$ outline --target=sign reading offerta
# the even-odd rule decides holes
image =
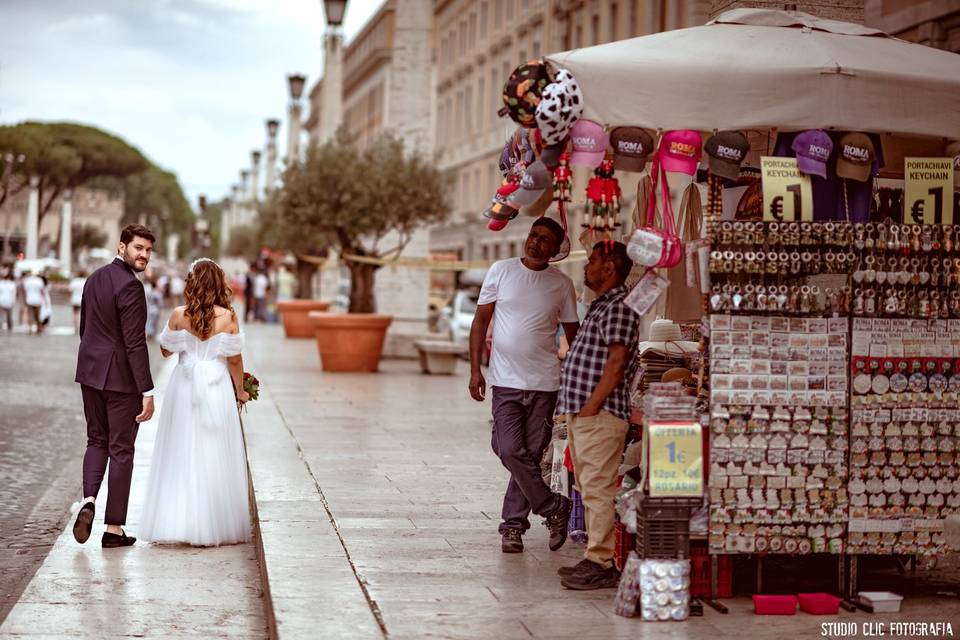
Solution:
[[[813,197],[810,176],[800,172],[796,158],[762,156],[761,161],[764,221],[789,222],[809,221],[813,219]]]
[[[906,212],[905,219],[914,224],[954,224],[953,196],[954,180],[953,158],[920,158],[906,157],[905,162],[904,178],[905,184],[904,205]]]
[[[651,497],[700,497],[703,492],[702,434],[700,424],[693,422],[683,423],[651,423],[648,430],[649,445],[649,484]]]

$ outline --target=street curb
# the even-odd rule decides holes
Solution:
[[[241,414],[241,426],[243,434],[248,481],[248,497],[253,533],[253,540],[261,582],[264,611],[270,640],[275,640],[279,638],[270,587],[269,579],[266,568],[266,560],[254,485],[250,465],[250,458],[247,443],[247,430]]]

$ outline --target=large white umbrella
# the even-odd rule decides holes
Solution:
[[[645,36],[547,56],[553,67],[570,69],[582,87],[586,107],[584,117],[612,126],[631,125],[660,129],[793,129],[826,128],[960,139],[960,55],[902,41],[877,30],[850,23],[821,19],[805,13],[757,9],[736,9],[724,13],[706,25]]]

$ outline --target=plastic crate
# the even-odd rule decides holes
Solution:
[[[792,595],[752,595],[756,615],[795,615],[797,608],[797,598]]]
[[[615,523],[615,542],[614,563],[618,570],[622,571],[628,555],[630,551],[634,550],[636,542],[634,534],[627,532],[625,527],[618,519]]]
[[[691,570],[690,579],[690,596],[695,597],[710,597],[712,570],[711,558],[705,544],[691,544],[690,551]],[[714,598],[729,598],[733,596],[732,581],[732,567],[733,557],[729,555],[717,555],[718,577]]]
[[[584,508],[582,501],[581,494],[575,489],[571,489],[571,498],[572,506],[568,522],[568,530],[570,537],[573,542],[580,543],[586,542],[586,532]]]
[[[689,523],[691,507],[700,504],[700,499],[674,498],[648,498],[639,505],[636,541],[636,547],[639,555],[643,558],[683,559],[689,558]]]
[[[827,593],[801,593],[797,595],[799,603],[800,610],[809,614],[820,615],[834,615],[838,613],[840,601],[840,598]]]

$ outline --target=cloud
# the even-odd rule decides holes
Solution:
[[[285,76],[294,71],[306,73],[311,84],[322,70],[322,2],[318,0],[90,0],[80,3],[69,0],[4,0],[0,25],[0,122],[6,124],[26,120],[68,120],[89,123],[121,136],[165,168],[177,172],[193,203],[201,191],[215,199],[227,194],[240,169],[250,165],[250,150],[265,144],[265,118],[280,118],[280,155],[285,151],[287,90]],[[355,33],[384,0],[351,0],[347,16],[347,34]]]

